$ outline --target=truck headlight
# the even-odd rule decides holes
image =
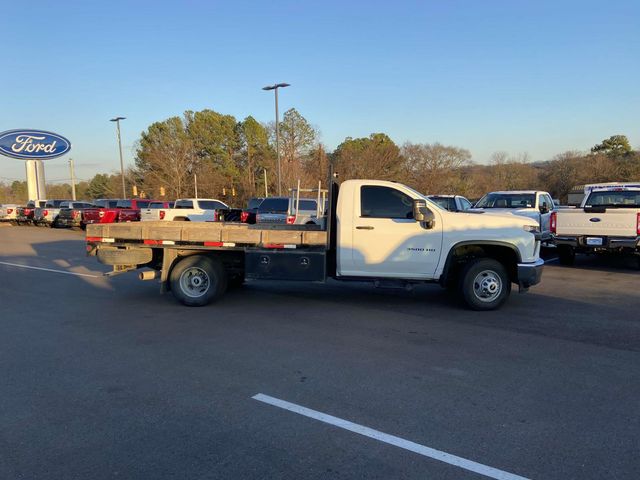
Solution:
[[[524,225],[523,228],[525,231],[536,234],[536,233],[540,233],[540,229],[538,225]]]

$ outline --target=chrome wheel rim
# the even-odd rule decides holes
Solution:
[[[202,269],[198,267],[191,267],[182,272],[180,279],[180,285],[183,292],[188,296],[192,298],[197,298],[206,294],[210,286],[210,282],[209,275]]]
[[[500,295],[503,289],[502,280],[498,274],[491,270],[483,270],[474,278],[473,288],[474,294],[480,301],[488,303],[496,300]]]

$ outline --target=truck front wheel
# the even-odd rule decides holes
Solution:
[[[170,278],[171,290],[174,296],[183,304],[189,306],[203,306],[218,299],[225,293],[227,286],[227,276],[222,264],[218,259],[199,255],[193,255],[183,258],[171,271]]]
[[[509,295],[511,290],[511,282],[508,274],[504,266],[496,260],[488,258],[481,258],[470,261],[464,268],[459,283],[460,292],[467,306],[474,310],[483,311],[497,309],[505,302]]]

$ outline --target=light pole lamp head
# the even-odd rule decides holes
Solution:
[[[110,119],[111,122],[118,122],[118,121],[126,119],[126,117],[123,117],[120,116]]]
[[[280,83],[269,86],[266,86],[261,89],[266,90],[273,90],[278,88],[282,88],[290,86],[290,84],[286,83]]]

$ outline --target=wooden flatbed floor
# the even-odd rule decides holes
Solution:
[[[144,242],[145,240],[158,241],[193,242],[224,242],[260,246],[270,244],[283,244],[301,246],[323,246],[327,244],[327,231],[306,229],[302,224],[299,230],[292,226],[282,229],[237,223],[211,222],[147,221],[149,222],[139,222],[87,225],[86,237],[108,238],[117,240]]]

